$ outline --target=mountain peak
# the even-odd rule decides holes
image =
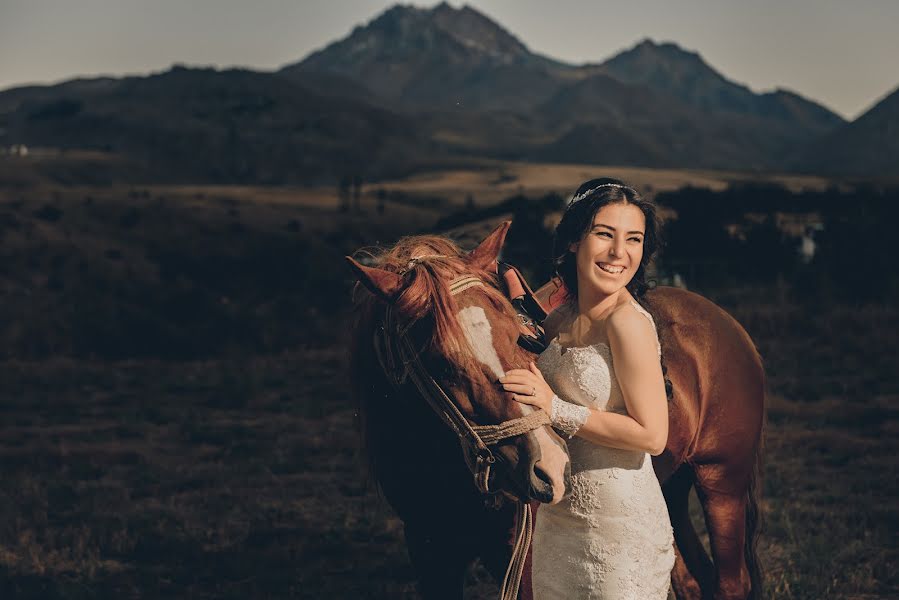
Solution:
[[[444,52],[467,55],[469,59],[480,59],[501,63],[519,62],[528,58],[531,54],[524,44],[494,21],[468,5],[456,9],[445,1],[431,8],[424,8],[411,5],[397,4],[390,7],[363,26],[356,27],[349,36],[308,57],[305,62],[322,54],[336,55],[357,49],[369,54],[375,49],[393,59],[403,56],[413,59],[420,57],[422,52],[431,52],[438,48]]]
[[[707,112],[744,114],[781,121],[789,127],[796,126],[798,121],[803,121],[803,127],[824,131],[840,124],[843,120],[827,109],[785,90],[767,94],[756,95],[746,86],[729,80],[707,63],[699,53],[685,49],[672,42],[658,43],[647,37],[633,47],[618,54],[600,65],[600,70],[626,83],[644,85],[656,91],[672,95],[686,104]]]
[[[435,25],[471,50],[483,52],[504,62],[520,59],[530,54],[527,48],[522,42],[484,14],[467,5],[457,9],[444,2],[431,9],[430,17]]]
[[[541,75],[546,70],[566,68],[562,64],[530,52],[522,42],[490,18],[468,5],[456,8],[445,2],[429,9],[400,4],[392,6],[363,26],[356,27],[350,35],[310,55],[299,63],[284,67],[280,72],[296,77],[311,73],[328,73],[359,81],[379,98],[410,105],[455,106],[463,102],[468,106],[499,102],[490,88],[510,84],[497,79],[505,78],[513,83],[522,77],[530,81],[531,72]],[[482,87],[484,91],[470,92],[471,84]],[[519,76],[521,69],[529,73]]]
[[[620,53],[602,64],[608,70],[628,72],[633,76],[633,71],[650,67],[663,67],[670,70],[696,70],[699,75],[723,78],[720,74],[707,64],[698,52],[687,50],[673,42],[664,42],[658,43],[650,38],[645,38],[633,47]]]

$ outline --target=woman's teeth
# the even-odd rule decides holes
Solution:
[[[607,272],[611,274],[619,274],[625,270],[625,267],[621,266],[614,266],[603,263],[597,263],[600,269]]]

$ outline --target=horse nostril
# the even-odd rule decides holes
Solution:
[[[549,474],[540,466],[538,461],[533,467],[530,484],[531,490],[529,495],[540,502],[548,502],[552,500],[553,496],[553,489],[552,480]]]
[[[538,481],[551,486],[552,484],[552,479],[550,475],[540,466],[540,460],[534,466],[533,473],[537,480],[535,483],[539,482]]]

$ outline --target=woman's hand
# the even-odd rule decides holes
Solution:
[[[505,391],[512,392],[514,400],[544,410],[547,414],[551,414],[552,400],[555,394],[546,382],[535,363],[531,362],[528,369],[515,369],[507,371],[504,377],[498,379]]]

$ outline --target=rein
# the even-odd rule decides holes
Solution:
[[[381,332],[384,336],[380,340],[376,330],[374,347],[383,370],[397,387],[403,385],[409,378],[437,415],[458,437],[468,469],[472,472],[477,489],[484,495],[496,495],[500,490],[490,490],[490,474],[496,459],[490,447],[505,439],[519,435],[550,424],[550,419],[544,410],[536,410],[522,417],[505,421],[495,425],[471,425],[443,388],[427,371],[407,334],[394,323],[392,306],[388,304]],[[511,558],[500,591],[500,600],[513,600],[517,598],[526,555],[532,536],[532,517],[530,503],[517,500],[516,505],[516,539]],[[452,280],[449,285],[450,294],[454,296],[473,287],[485,285],[483,281],[471,275],[464,275]],[[398,357],[403,368],[398,374],[394,357]]]

